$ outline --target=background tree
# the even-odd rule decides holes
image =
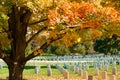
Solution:
[[[74,44],[74,45],[70,47],[70,50],[73,56],[75,54],[80,55],[85,55],[86,53],[86,47],[81,43],[76,43],[78,44]]]
[[[58,56],[60,56],[69,55],[70,53],[69,48],[68,48],[64,45],[59,45],[53,44],[51,45],[47,48],[46,53],[54,54]]]
[[[120,44],[120,40],[116,37],[118,36],[114,34],[113,36],[112,34],[112,38],[106,37],[104,36],[100,38],[97,40],[96,41],[94,45],[94,49],[98,52],[108,54],[118,54],[120,50],[120,46],[119,48]]]
[[[53,1],[54,0],[21,0],[0,0],[0,58],[2,59],[7,63],[9,71],[9,80],[22,80],[22,75],[24,68],[25,65],[27,61],[37,56],[38,56],[44,52],[48,46],[54,42],[60,44],[61,42],[65,44],[67,48],[68,47],[75,43],[77,43],[79,38],[83,41],[85,37],[80,35],[83,35],[78,33],[80,32],[78,31],[85,30],[89,30],[90,32],[89,36],[93,35],[98,36],[101,34],[94,34],[97,32],[94,30],[100,30],[104,28],[107,32],[106,27],[100,25],[104,25],[105,22],[114,23],[118,25],[119,25],[120,16],[118,11],[111,7],[105,8],[107,7],[97,7],[95,4],[82,1],[81,3],[75,2],[71,2],[68,0]],[[38,45],[32,49],[31,53],[30,53],[26,55],[26,49],[29,44],[31,44],[32,40],[33,41],[37,42]],[[9,53],[5,50],[9,48]],[[90,37],[92,39],[96,39],[94,38]],[[107,13],[106,11],[107,8]]]

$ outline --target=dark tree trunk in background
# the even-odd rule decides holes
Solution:
[[[8,14],[9,18],[8,23],[10,33],[8,35],[9,39],[11,39],[11,49],[10,58],[11,62],[6,63],[8,64],[9,72],[9,80],[22,80],[22,75],[24,67],[26,62],[24,61],[25,57],[25,50],[27,45],[26,42],[26,38],[27,28],[30,17],[32,13],[27,7],[23,6],[21,7],[15,4],[12,6],[12,10],[11,13]]]

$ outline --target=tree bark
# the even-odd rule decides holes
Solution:
[[[10,60],[10,62],[6,61],[7,65],[8,65],[9,73],[9,79],[7,80],[22,80],[23,76],[22,75],[26,61],[23,61],[25,57],[26,42],[26,38],[27,28],[30,18],[32,14],[32,13],[28,7],[24,6],[22,6],[22,7],[16,4],[13,4],[11,12],[8,14],[9,18],[8,23],[10,33],[8,34],[9,38],[10,40],[11,38],[11,53],[9,54]]]
[[[9,74],[8,80],[22,80],[23,76],[23,72],[25,64],[22,64],[15,62],[13,64],[9,65],[8,64]]]

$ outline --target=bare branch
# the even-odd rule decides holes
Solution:
[[[49,18],[44,18],[46,19],[41,19],[38,21],[31,23],[29,23],[29,26],[34,25],[45,21]]]
[[[27,42],[27,44],[34,38],[42,31],[48,28],[46,27],[44,27],[41,29],[30,38]]]

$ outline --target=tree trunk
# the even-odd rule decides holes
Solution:
[[[23,76],[23,72],[24,68],[25,65],[15,62],[13,63],[15,64],[8,65],[9,71],[9,75],[8,80],[22,80]]]
[[[7,15],[9,16],[8,23],[10,34],[9,32],[8,37],[11,41],[11,47],[10,60],[12,61],[8,62],[9,61],[5,62],[8,64],[9,72],[9,79],[7,80],[22,80],[22,75],[26,61],[24,61],[25,57],[25,50],[27,45],[26,43],[26,39],[27,29],[30,18],[32,14],[32,13],[28,7],[26,6],[20,6],[15,3],[16,4],[13,4],[11,9],[12,9],[10,13]]]

